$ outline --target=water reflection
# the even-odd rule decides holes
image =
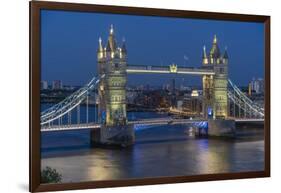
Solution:
[[[89,131],[50,132],[42,134],[42,167],[49,166],[58,170],[63,176],[63,182],[77,182],[82,181],[105,180],[167,176],[177,176],[216,173],[223,173],[247,171],[260,171],[264,169],[264,144],[263,140],[228,140],[206,139],[198,139],[189,133],[190,127],[186,125],[167,126],[155,127],[147,129],[140,129],[136,134],[136,143],[132,148],[114,149],[90,148]]]
[[[198,144],[198,161],[197,170],[199,170],[201,174],[202,173],[215,173],[218,171],[229,171],[229,162],[230,162],[228,154],[231,154],[231,147],[221,146],[215,147],[213,146],[209,147],[209,140],[205,139],[201,140]]]

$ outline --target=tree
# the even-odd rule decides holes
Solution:
[[[48,166],[42,170],[41,173],[41,182],[44,183],[57,183],[61,182],[62,178],[62,175],[57,172],[56,169],[52,169],[52,168]]]

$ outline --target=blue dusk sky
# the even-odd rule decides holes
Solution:
[[[264,25],[260,23],[236,22],[212,20],[190,19],[158,17],[93,13],[41,10],[41,79],[46,80],[50,83],[54,80],[62,80],[63,84],[68,85],[84,85],[97,73],[96,52],[98,45],[98,38],[101,37],[105,45],[108,37],[110,25],[113,24],[117,42],[120,44],[125,37],[128,54],[128,64],[153,65],[168,65],[175,63],[180,66],[198,67],[201,66],[202,48],[205,44],[209,53],[214,35],[216,34],[221,52],[227,47],[229,58],[229,77],[238,85],[247,85],[252,78],[264,77]],[[128,82],[129,85],[161,85],[166,83],[170,83],[172,78],[176,78],[177,85],[181,84],[186,85],[201,85],[201,76],[155,75],[129,75]]]

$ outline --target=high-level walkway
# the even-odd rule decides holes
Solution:
[[[157,74],[157,73],[164,74],[169,74],[173,73],[180,74],[201,75],[213,75],[215,74],[213,70],[214,69],[201,67],[200,68],[186,67],[180,67],[175,65],[165,66],[158,66],[140,65],[128,65],[126,71],[126,72],[130,74],[130,73],[139,74],[137,73],[143,74],[147,73],[148,74],[152,74],[150,73]]]

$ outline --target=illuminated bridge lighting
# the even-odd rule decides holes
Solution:
[[[169,66],[164,67],[158,66],[151,66],[133,65],[128,65],[126,71],[126,72],[130,74],[139,73],[143,74],[144,73],[150,73],[169,74],[181,74],[200,75],[214,75],[215,73],[212,69],[202,68],[181,67]]]

